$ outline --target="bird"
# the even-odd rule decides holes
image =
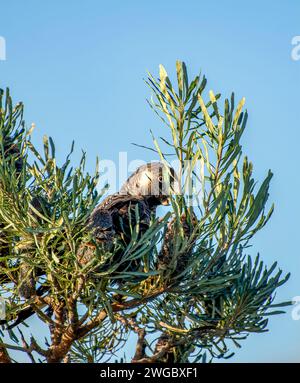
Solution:
[[[135,213],[136,209],[138,210],[139,228],[138,236],[141,237],[150,226],[152,216],[156,214],[156,210],[159,205],[169,205],[171,194],[179,194],[180,190],[177,176],[173,168],[164,163],[157,161],[140,166],[127,180],[118,192],[106,197],[92,212],[86,223],[86,229],[97,244],[106,246],[106,248],[111,248],[114,240],[119,239],[123,240],[125,246],[129,244],[131,237],[131,227],[137,224]],[[80,245],[77,254],[78,263],[83,266],[89,262],[96,256],[95,245],[89,242]],[[19,312],[15,321],[9,328],[12,328],[30,317],[34,312],[31,307],[26,307]],[[131,267],[138,267],[138,265],[131,262],[124,262],[122,268],[118,268],[115,272],[121,272]],[[122,256],[124,250],[119,250],[113,254],[113,261],[119,261]],[[37,290],[37,295],[43,295],[48,290],[40,286]]]
[[[174,218],[168,223],[166,232],[165,233],[161,248],[158,254],[158,270],[168,271],[171,265],[173,269],[169,277],[175,276],[175,277],[183,272],[187,266],[197,240],[197,236],[198,220],[196,215],[191,207],[187,213],[182,213],[177,222],[176,218]],[[181,238],[177,244],[176,238]],[[179,233],[181,229],[182,233]]]
[[[98,244],[105,244],[108,249],[110,248],[114,239],[122,239],[125,246],[129,244],[131,237],[131,228],[137,224],[135,212],[138,209],[139,231],[139,239],[149,227],[151,219],[156,213],[156,208],[160,205],[169,205],[170,194],[178,194],[179,188],[178,179],[173,168],[166,165],[161,162],[153,162],[141,166],[132,174],[121,188],[119,192],[113,194],[104,199],[94,210],[88,220],[87,227]],[[94,255],[94,247],[89,243],[82,245],[79,251],[79,263],[84,264],[88,263]],[[119,251],[115,256],[113,260],[117,260],[123,254]]]

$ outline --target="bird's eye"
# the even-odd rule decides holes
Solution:
[[[163,181],[163,177],[161,176],[159,176],[158,179],[159,182],[162,182]]]

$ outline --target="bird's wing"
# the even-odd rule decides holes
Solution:
[[[127,194],[121,194],[117,193],[109,196],[96,207],[91,215],[90,222],[93,222],[93,226],[95,226],[96,220],[98,221],[97,225],[106,226],[104,222],[99,222],[104,220],[105,215],[109,215],[112,219],[110,227],[113,227],[120,218],[123,220],[128,220],[128,213],[130,208],[132,214],[137,205],[138,206],[139,216],[141,222],[145,222],[150,223],[151,210],[146,201],[142,197],[138,196],[134,196]],[[97,218],[98,217],[102,219]]]
[[[131,203],[137,203],[142,202],[142,198],[137,196],[133,196],[128,194],[122,194],[116,193],[114,194],[109,196],[102,201],[95,209],[96,210],[100,210],[98,209],[105,210],[110,210],[116,208],[116,209],[120,208],[125,205]]]

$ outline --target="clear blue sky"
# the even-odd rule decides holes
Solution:
[[[130,158],[151,159],[151,154],[133,146],[131,142],[146,144],[150,142],[149,128],[157,132],[163,127],[144,101],[150,93],[143,81],[147,70],[156,73],[161,62],[170,73],[174,71],[175,59],[185,60],[191,75],[196,75],[200,68],[209,80],[208,88],[227,96],[234,90],[238,98],[245,96],[250,118],[244,140],[244,150],[254,163],[256,177],[260,180],[270,167],[275,174],[271,189],[271,199],[276,203],[276,211],[268,226],[255,237],[251,251],[254,256],[258,249],[267,263],[278,260],[281,268],[292,273],[291,279],[278,293],[278,300],[289,300],[300,294],[299,218],[300,214],[299,148],[300,136],[299,112],[300,102],[300,61],[291,60],[292,37],[300,34],[300,2],[296,0],[280,1],[272,0],[243,2],[239,1],[217,1],[211,2],[198,0],[104,1],[89,0],[83,1],[7,1],[1,0],[0,36],[5,37],[7,46],[7,61],[0,61],[0,87],[9,86],[16,102],[21,100],[25,103],[27,124],[36,123],[35,143],[45,134],[50,135],[56,140],[58,153],[65,154],[73,138],[77,144],[77,157],[81,148],[87,150],[90,170],[97,154],[102,158],[116,160],[120,151],[127,151]],[[287,314],[270,319],[270,333],[251,336],[236,353],[235,361],[241,362],[300,361],[300,321],[292,321],[290,308]]]

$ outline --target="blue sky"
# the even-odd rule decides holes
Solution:
[[[117,160],[120,151],[128,152],[128,158],[152,159],[151,153],[135,147],[131,143],[150,144],[149,129],[161,133],[162,126],[144,101],[151,94],[143,81],[147,70],[155,74],[161,62],[171,74],[175,72],[175,59],[185,60],[191,75],[196,75],[201,69],[208,79],[208,88],[227,96],[234,90],[237,98],[246,97],[246,104],[249,114],[248,127],[244,139],[244,151],[254,163],[255,176],[260,181],[270,167],[275,174],[271,188],[271,199],[275,202],[276,210],[269,224],[253,240],[252,255],[259,251],[268,264],[277,259],[283,271],[292,271],[292,278],[278,292],[278,300],[288,300],[300,295],[300,257],[298,244],[300,207],[299,154],[300,130],[299,121],[300,61],[291,60],[292,38],[300,33],[300,2],[296,0],[283,1],[213,1],[188,0],[116,1],[76,0],[43,2],[35,0],[2,2],[1,7],[0,35],[6,39],[7,61],[0,61],[0,87],[9,86],[14,99],[25,103],[25,116],[28,126],[32,121],[36,123],[35,143],[39,142],[44,134],[51,135],[55,140],[58,151],[63,158],[74,138],[77,150],[74,160],[79,157],[81,147],[88,152],[88,167],[92,169],[96,155],[103,159]],[[251,336],[236,353],[234,361],[245,362],[300,361],[300,321],[292,320],[290,308],[287,314],[270,319],[270,333]]]

